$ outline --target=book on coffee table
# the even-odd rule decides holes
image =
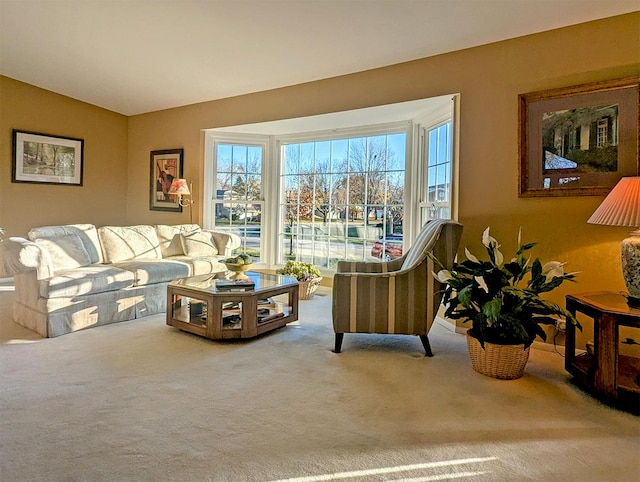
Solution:
[[[281,313],[272,313],[267,310],[267,313],[260,313],[260,310],[258,310],[258,324],[259,324],[275,320],[281,318],[285,317],[285,313],[279,312]]]
[[[226,279],[216,279],[216,288],[221,291],[242,291],[251,290],[255,288],[255,282],[250,278],[246,278],[242,279],[236,279],[232,280]]]

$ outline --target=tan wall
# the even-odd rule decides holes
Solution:
[[[25,235],[31,227],[52,224],[77,223],[92,223],[98,225],[126,223],[127,183],[127,117],[4,77],[0,77],[0,225],[6,229],[9,235]],[[84,173],[82,186],[56,185],[11,182],[12,156],[12,129],[84,139]]]
[[[147,209],[148,159],[151,149],[184,147],[185,151],[185,176],[196,181],[196,196],[202,194],[203,129],[326,113],[430,97],[455,92],[461,93],[460,158],[460,221],[466,226],[462,244],[481,254],[480,235],[485,226],[491,226],[493,235],[501,242],[506,256],[514,252],[518,228],[522,226],[525,240],[541,243],[533,252],[544,259],[566,260],[568,270],[582,271],[577,285],[565,285],[551,296],[562,303],[564,293],[603,289],[622,290],[624,286],[621,276],[619,244],[627,229],[587,225],[586,220],[603,198],[594,196],[526,199],[518,198],[518,94],[640,74],[640,13],[635,13],[384,68],[280,89],[132,117],[129,124],[129,218],[131,222],[162,219],[168,222],[184,221],[189,214],[152,214]],[[203,208],[201,198],[196,208]]]

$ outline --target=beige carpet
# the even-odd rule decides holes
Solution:
[[[345,335],[343,353],[334,355],[329,292],[301,304],[301,321],[254,340],[239,342],[214,342],[165,326],[163,315],[88,330],[52,339],[42,339],[10,321],[11,285],[0,286],[1,462],[0,481],[310,481],[332,480],[363,481],[402,480],[410,481],[459,480],[640,481],[640,418],[602,405],[570,383],[558,353],[534,350],[523,379],[512,381],[494,380],[472,372],[463,337],[436,326],[430,336],[435,358],[425,358],[418,337],[365,335]]]

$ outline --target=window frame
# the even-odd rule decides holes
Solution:
[[[428,161],[429,150],[428,137],[429,132],[451,122],[450,157],[451,162],[450,179],[450,219],[457,220],[458,216],[458,182],[459,164],[458,160],[459,144],[459,94],[452,96],[450,105],[433,111],[417,119],[416,135],[417,141],[415,146],[417,150],[416,156],[418,167],[417,189],[419,193],[416,208],[413,240],[421,227],[426,221],[427,217],[422,214],[427,212],[431,204],[428,198],[428,172],[429,168]]]
[[[261,177],[260,196],[259,200],[252,200],[248,201],[236,200],[239,204],[261,204],[260,235],[260,261],[255,264],[258,268],[270,266],[271,261],[268,257],[271,247],[264,228],[266,219],[265,212],[268,208],[269,196],[269,170],[266,166],[269,164],[271,139],[267,136],[207,132],[205,136],[204,190],[203,203],[203,227],[207,229],[216,229],[215,206],[219,201],[217,197],[217,153],[219,145],[235,145],[257,147],[262,149]]]
[[[279,227],[283,225],[284,221],[280,207],[284,190],[282,173],[286,171],[282,154],[284,146],[293,144],[328,141],[404,133],[406,137],[405,142],[405,161],[404,165],[405,181],[405,196],[404,211],[405,223],[413,224],[411,216],[415,215],[411,206],[415,205],[413,190],[410,180],[416,173],[409,174],[409,170],[414,168],[413,155],[413,121],[401,121],[396,122],[332,130],[326,130],[307,133],[300,133],[278,136],[275,139],[277,155],[277,168],[278,193],[276,204],[277,216],[273,224],[276,228],[273,234],[276,245],[275,258],[277,266],[281,266],[280,259],[285,259],[284,252],[285,246],[279,242],[280,236]],[[403,240],[403,251],[408,244],[406,235]],[[331,273],[335,270],[322,268],[323,272]]]

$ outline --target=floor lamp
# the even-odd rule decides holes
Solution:
[[[192,206],[195,201],[192,198],[192,183],[187,184],[187,180],[179,178],[175,178],[172,183],[168,192],[169,195],[176,195],[178,198],[178,204],[182,207],[189,206],[190,212],[190,224],[193,224],[193,219]],[[189,198],[185,198],[186,195]]]

